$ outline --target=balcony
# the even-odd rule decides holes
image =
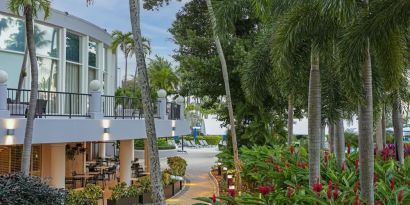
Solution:
[[[89,118],[90,114],[89,110],[91,94],[66,92],[46,91],[38,91],[38,95],[36,113],[36,118],[45,118],[49,117],[56,118]],[[143,119],[143,112],[141,99],[125,96],[119,96],[101,95],[100,106],[104,118],[125,119]],[[29,104],[30,95],[31,91],[26,89],[21,89],[7,88],[7,108],[10,112],[10,116],[21,117],[26,117]],[[168,120],[177,120],[181,119],[180,113],[181,105],[174,102],[166,102],[166,114]],[[155,118],[160,118],[159,108],[161,102],[157,101],[153,105]]]

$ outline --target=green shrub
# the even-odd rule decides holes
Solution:
[[[102,198],[103,194],[102,188],[98,186],[93,184],[87,184],[86,187],[85,186],[83,190],[70,190],[67,198],[66,205],[97,205],[100,198]]]
[[[186,169],[187,165],[186,161],[182,158],[178,156],[173,156],[175,157],[168,157],[167,160],[168,165],[170,169],[171,174],[177,176],[185,176]]]
[[[118,200],[122,198],[134,198],[138,197],[139,193],[139,192],[138,188],[134,185],[126,186],[128,185],[124,182],[119,184],[117,184],[114,188],[110,189],[112,190],[112,194],[110,198],[110,200]]]
[[[166,138],[158,138],[157,141],[157,145],[159,150],[166,150],[175,149],[177,148],[173,145],[169,145]],[[136,139],[138,140],[134,140],[134,148],[137,150],[143,150],[144,148],[144,139]]]
[[[144,176],[139,178],[139,182],[140,188],[142,193],[146,193],[146,192],[150,191],[151,183],[151,181],[150,176]]]
[[[32,176],[25,176],[21,174],[12,174],[0,176],[0,204],[15,205],[30,205],[34,204],[51,205],[63,205],[66,197],[66,193],[63,189],[59,189],[53,188],[47,185],[41,178]]]
[[[199,144],[199,140],[205,140],[208,144],[209,145],[218,145],[218,143],[222,140],[222,136],[218,135],[214,135],[216,136],[197,136],[196,141],[197,144]],[[184,136],[184,140],[193,140],[193,136],[191,135],[187,135],[189,136]],[[181,140],[181,137],[177,142],[178,144]]]

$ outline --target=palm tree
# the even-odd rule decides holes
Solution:
[[[33,17],[36,17],[38,11],[43,10],[45,19],[49,16],[50,6],[50,0],[9,0],[9,9],[18,15],[20,11],[24,12],[26,28],[26,36],[29,53],[31,68],[31,89],[29,107],[27,115],[27,120],[26,125],[24,142],[23,146],[22,167],[22,173],[25,175],[29,175],[30,169],[31,149],[32,143],[33,127],[35,114],[35,110],[37,102],[38,88],[38,66],[37,62],[35,42],[34,37],[34,21]]]
[[[168,92],[166,93],[171,93],[176,91],[179,80],[177,76],[173,70],[172,71],[172,66],[170,62],[169,62],[165,59],[161,57],[156,55],[154,59],[150,62],[148,66],[149,72],[150,82],[153,88],[158,89],[164,89]]]
[[[162,178],[159,160],[159,156],[158,152],[155,125],[153,114],[153,105],[151,101],[150,94],[150,88],[148,75],[148,71],[146,66],[143,42],[140,25],[140,0],[129,0],[131,22],[133,38],[134,38],[135,47],[134,51],[136,56],[137,66],[139,69],[139,83],[141,88],[141,92],[144,115],[149,152],[150,160],[150,175],[152,186],[151,184],[152,190],[153,204],[163,205],[167,204],[165,202],[164,190],[162,184]]]
[[[122,31],[116,30],[112,32],[111,36],[113,40],[111,44],[112,51],[115,53],[117,51],[118,45],[124,54],[125,60],[125,73],[124,80],[122,84],[123,88],[124,87],[127,80],[128,68],[128,57],[130,57],[130,53],[132,52],[132,47],[130,47],[130,43],[133,41],[131,32],[123,33]]]
[[[221,64],[223,77],[225,86],[226,98],[226,102],[228,109],[229,117],[232,142],[235,168],[236,173],[235,176],[237,179],[236,183],[239,190],[241,189],[241,178],[240,174],[241,172],[241,168],[238,150],[237,138],[236,134],[235,125],[235,119],[233,109],[229,84],[229,79],[226,62],[222,47],[216,29],[217,25],[216,20],[213,9],[211,0],[206,0],[207,5],[212,25],[213,33],[214,40],[216,45]]]
[[[144,37],[142,37],[143,47],[144,53],[145,55],[149,55],[151,52],[151,47],[150,40],[148,38]],[[136,67],[133,78],[133,95],[135,95],[136,91],[137,88],[136,88],[138,73],[138,67]],[[126,46],[129,46],[130,50],[131,50],[130,57],[134,55],[135,45],[134,41],[133,40]]]

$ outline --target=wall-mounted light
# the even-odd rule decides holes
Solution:
[[[104,130],[104,134],[109,134],[110,132],[110,128],[104,128],[103,132]]]
[[[227,175],[228,180],[229,179],[232,179],[234,177],[231,175]]]
[[[102,127],[105,128],[109,128],[110,126],[110,120],[105,120],[107,119],[103,120],[102,121]]]
[[[11,136],[13,136],[15,134],[15,130],[13,129],[7,129],[6,134],[6,135]]]

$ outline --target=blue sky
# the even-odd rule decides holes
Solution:
[[[115,30],[120,30],[124,32],[131,31],[129,12],[128,0],[94,0],[94,4],[87,7],[84,0],[52,0],[52,7],[59,10],[68,12],[72,15],[82,18],[93,23],[102,28],[106,28],[108,32]],[[159,11],[149,11],[143,10],[141,14],[141,23],[142,35],[150,39],[151,41],[152,52],[151,57],[157,54],[164,57],[172,62],[173,60],[171,56],[176,46],[171,39],[172,35],[168,31],[172,23],[175,19],[176,14],[188,0],[184,0],[181,2],[173,1],[167,6],[162,7]],[[118,66],[121,68],[122,76],[124,75],[124,59],[123,54],[119,52],[118,55]],[[134,73],[135,67],[135,60],[131,59],[128,66],[129,70],[128,73]]]

